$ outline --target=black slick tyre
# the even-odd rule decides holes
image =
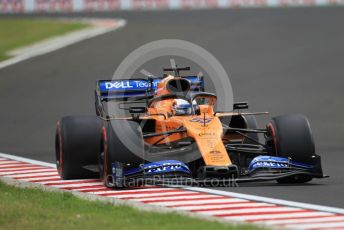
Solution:
[[[113,120],[111,121],[107,121],[103,123],[101,139],[101,149],[99,157],[99,167],[100,177],[103,181],[105,185],[109,187],[109,184],[113,184],[112,177],[112,164],[117,163],[121,164],[125,169],[137,167],[142,163],[144,163],[144,143],[143,136],[141,128],[139,124],[133,121],[119,120]]]
[[[99,146],[101,134],[101,122],[99,118],[95,116],[67,116],[58,121],[57,123],[55,139],[55,148],[56,164],[58,172],[62,179],[78,179],[93,178],[97,177],[98,173],[85,168],[88,166],[97,165],[100,146]]]
[[[276,156],[288,158],[295,161],[308,164],[313,164],[315,153],[315,147],[312,134],[309,123],[306,117],[297,113],[292,115],[285,115],[272,118],[272,119],[268,125],[267,128],[271,136],[272,149]],[[304,183],[310,181],[313,177],[309,175],[296,175],[294,176],[276,180],[280,183]]]

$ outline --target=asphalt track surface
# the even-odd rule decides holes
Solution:
[[[169,38],[183,39],[197,44],[207,49],[223,64],[230,76],[236,101],[249,100],[252,111],[270,111],[272,116],[289,113],[303,113],[310,119],[318,152],[323,157],[323,166],[325,173],[331,176],[329,179],[319,180],[304,185],[290,186],[282,186],[275,183],[259,183],[243,185],[237,188],[216,188],[224,190],[344,208],[343,192],[344,188],[344,115],[343,91],[344,81],[344,8],[288,8],[284,9],[250,9],[190,11],[133,12],[90,14],[86,16],[109,17],[121,17],[128,21],[127,27],[68,47],[0,70],[0,152],[8,153],[54,163],[54,141],[55,123],[62,116],[71,115],[94,114],[93,100],[93,92],[96,79],[110,78],[120,62],[134,49],[150,41]],[[269,119],[261,119],[261,125]]]

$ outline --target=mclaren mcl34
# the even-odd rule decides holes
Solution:
[[[323,178],[320,156],[316,154],[310,125],[306,117],[300,114],[279,116],[272,118],[265,128],[257,128],[256,116],[269,114],[265,112],[253,113],[248,111],[248,102],[233,103],[233,111],[216,111],[217,95],[204,91],[204,80],[202,76],[182,76],[180,71],[188,71],[189,67],[180,68],[175,66],[163,70],[172,74],[165,73],[162,77],[149,77],[140,79],[102,80],[97,81],[95,92],[96,116],[67,116],[60,119],[57,123],[55,144],[57,169],[62,179],[100,178],[107,187],[126,187],[144,184],[163,184],[170,183],[194,185],[233,184],[228,182],[276,181],[280,183],[304,183],[316,178]]]

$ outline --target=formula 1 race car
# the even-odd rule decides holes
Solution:
[[[265,128],[258,128],[255,115],[268,114],[247,112],[248,102],[233,103],[233,111],[223,112],[215,111],[217,96],[204,91],[204,80],[202,76],[182,76],[179,72],[190,70],[189,67],[180,68],[174,66],[163,70],[167,72],[173,72],[173,75],[167,74],[160,78],[151,76],[146,79],[106,80],[97,81],[95,93],[95,106],[97,116],[68,116],[58,120],[55,143],[57,169],[62,179],[76,179],[100,177],[108,187],[124,187],[145,184],[186,183],[194,185],[212,185],[212,182],[246,182],[276,180],[280,183],[304,183],[316,178],[324,177],[322,170],[320,157],[316,153],[309,122],[304,115],[285,115],[272,118]],[[125,116],[118,116],[115,111],[124,111]]]

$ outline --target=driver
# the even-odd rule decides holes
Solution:
[[[192,115],[192,108],[191,104],[187,101],[182,99],[174,99],[173,108],[173,114],[177,116],[190,115]],[[197,106],[197,105],[194,101],[193,106]]]

